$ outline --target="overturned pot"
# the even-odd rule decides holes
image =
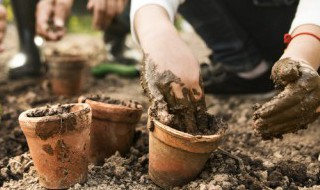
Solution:
[[[220,126],[215,134],[211,135],[193,135],[179,131],[163,124],[153,118],[149,115],[147,126],[149,130],[149,175],[153,182],[163,188],[170,188],[183,185],[196,178],[203,168],[206,162],[210,158],[210,153],[216,149],[219,145],[227,127]]]
[[[85,74],[85,69],[87,65],[88,59],[83,56],[73,56],[69,55],[67,56],[60,55],[48,58],[49,71],[51,87],[54,94],[58,95],[71,96],[76,95],[80,93],[83,87]]]
[[[68,104],[49,107],[44,107],[28,110],[20,114],[19,121],[21,128],[26,138],[35,167],[39,177],[40,186],[50,189],[65,189],[77,183],[83,183],[87,180],[88,164],[87,150],[89,145],[91,118],[91,110],[88,104],[82,104]]]
[[[97,165],[100,165],[104,163],[104,159],[111,156],[117,151],[119,151],[121,155],[125,155],[129,151],[132,144],[135,132],[135,128],[140,119],[142,112],[142,106],[136,102],[132,101],[125,103],[121,101],[109,98],[102,100],[101,97],[87,98],[82,96],[78,98],[78,102],[86,103],[90,105],[92,109],[92,125],[90,135],[90,144],[89,157],[91,162]]]

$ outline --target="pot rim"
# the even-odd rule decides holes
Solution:
[[[86,103],[90,105],[92,104],[94,106],[100,107],[104,109],[105,108],[110,108],[118,111],[122,110],[135,111],[142,111],[143,109],[142,105],[139,102],[138,105],[139,105],[138,108],[132,108],[127,106],[115,104],[106,103],[106,102],[97,101],[89,99],[88,100],[85,96],[81,96],[77,99],[81,102],[83,102],[84,99],[84,103]]]
[[[37,123],[46,122],[55,121],[70,117],[72,115],[76,115],[76,116],[85,114],[90,112],[91,110],[91,108],[89,104],[83,103],[71,103],[69,104],[62,104],[62,106],[67,105],[78,106],[82,106],[82,108],[76,111],[67,113],[54,115],[52,116],[34,117],[28,117],[27,114],[28,113],[37,109],[45,108],[46,106],[35,108],[30,109],[23,112],[19,115],[19,121],[31,123]],[[29,126],[23,126],[26,127],[31,128],[35,128],[35,126],[31,125],[27,125]],[[51,107],[56,107],[59,105],[54,105]]]
[[[167,133],[177,138],[188,141],[192,143],[207,142],[215,142],[223,137],[225,133],[227,128],[221,127],[220,126],[218,130],[215,134],[211,135],[194,135],[184,132],[180,131],[168,126],[163,124],[150,116],[151,122],[154,122],[154,125],[158,127],[158,129],[159,129],[165,133]]]

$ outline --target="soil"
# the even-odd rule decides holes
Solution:
[[[224,119],[229,124],[229,129],[222,144],[218,150],[212,153],[204,169],[195,180],[180,188],[174,189],[227,190],[265,189],[290,190],[300,189],[307,190],[320,190],[320,164],[319,160],[320,146],[320,119],[310,125],[308,129],[299,131],[295,134],[284,135],[283,139],[275,139],[271,141],[263,141],[261,137],[255,136],[252,126],[252,117],[253,113],[252,106],[256,103],[263,103],[271,98],[273,94],[245,96],[219,96],[207,95],[206,100],[208,112]],[[0,132],[0,189],[30,189],[34,190],[43,189],[39,185],[37,175],[28,151],[27,143],[18,123],[18,117],[21,112],[31,108],[53,104],[76,103],[78,97],[69,98],[52,95],[48,87],[48,80],[24,80],[22,81],[14,81],[0,82],[0,99],[3,111]],[[109,75],[101,79],[90,78],[83,93],[88,94],[103,94],[120,99],[136,99],[144,108],[141,120],[137,127],[134,144],[129,153],[122,158],[118,153],[106,159],[103,166],[89,166],[89,172],[88,181],[84,184],[77,184],[69,189],[87,189],[91,190],[118,189],[161,189],[149,179],[147,172],[148,168],[148,133],[146,128],[148,100],[143,94],[138,79],[127,79],[113,75]],[[99,37],[92,37],[85,35],[72,35],[66,37],[63,41],[73,45],[77,44],[80,36],[86,52],[98,52],[103,46]],[[193,49],[202,53],[208,51],[193,33],[185,33],[181,35]],[[9,29],[9,32],[4,44],[13,44],[16,38]],[[4,57],[14,53],[11,49],[0,55]],[[4,66],[4,59],[0,59],[0,68]],[[101,44],[98,49],[96,44]],[[67,48],[71,51],[75,48]]]
[[[81,101],[84,102],[85,102],[86,99],[93,100],[93,101],[97,101],[109,104],[119,105],[124,106],[131,108],[137,109],[141,109],[141,106],[137,101],[131,100],[126,101],[112,98],[108,96],[102,94],[100,95],[96,94],[94,95],[89,95],[85,97],[86,98]]]
[[[44,108],[36,108],[36,109],[29,112],[27,114],[28,117],[38,117],[51,116],[64,114],[69,113],[71,108],[72,108],[72,105],[62,105],[52,106],[48,105]]]

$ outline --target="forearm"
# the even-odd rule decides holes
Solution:
[[[314,37],[307,35],[302,35],[294,38],[290,43],[281,58],[291,57],[295,59],[302,60],[310,64],[313,68],[317,70],[320,66],[320,41],[318,40]],[[320,37],[320,26],[308,24],[304,25],[302,25],[296,28],[291,35],[293,36],[299,33],[304,32],[309,32],[316,35]]]
[[[165,35],[170,38],[171,36],[175,37],[179,37],[178,36],[177,32],[174,26],[171,22],[169,17],[167,13],[161,6],[155,5],[147,5],[138,10],[135,16],[134,25],[134,29],[142,49],[146,48],[155,41]]]

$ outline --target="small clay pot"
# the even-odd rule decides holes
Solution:
[[[54,94],[58,95],[71,96],[78,95],[81,91],[83,87],[85,72],[86,65],[88,61],[87,59],[81,56],[59,56],[55,57],[48,58],[49,71],[51,87]]]
[[[109,157],[117,151],[119,151],[121,155],[125,155],[129,151],[132,144],[135,132],[135,128],[140,119],[142,112],[142,106],[139,104],[137,108],[133,108],[121,105],[111,104],[92,100],[88,99],[84,99],[84,97],[79,97],[78,101],[86,103],[90,105],[92,109],[92,125],[90,135],[90,144],[89,157],[90,161],[96,165],[100,165],[104,163],[104,159]]]
[[[33,117],[27,115],[36,109],[26,111],[20,114],[19,118],[19,122],[22,130],[27,139],[27,141],[34,164],[39,177],[40,185],[49,189],[65,189],[77,183],[83,183],[87,180],[88,166],[88,149],[90,138],[89,132],[90,134],[91,117],[92,115],[90,106],[87,104],[66,104],[71,106],[69,113],[51,116]]]
[[[197,135],[196,136],[176,130],[159,122],[149,116],[148,123],[147,125],[149,130],[149,176],[153,182],[163,188],[170,188],[184,185],[198,176],[198,175],[202,170],[212,151],[216,149],[221,142],[225,129],[220,128],[218,132],[214,135],[209,135],[205,136]]]

